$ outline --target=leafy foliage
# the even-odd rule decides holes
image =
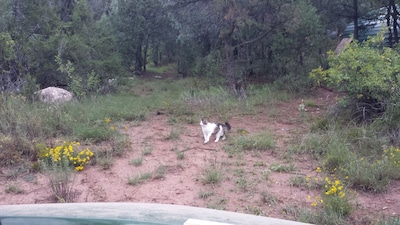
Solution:
[[[338,55],[336,55],[332,52],[329,53],[329,62],[330,68],[324,71],[321,67],[313,70],[310,75],[314,79],[320,84],[324,84],[330,87],[337,88],[348,93],[350,101],[357,106],[357,110],[362,110],[363,115],[363,119],[367,119],[365,114],[369,113],[371,117],[375,117],[384,111],[389,104],[399,101],[399,92],[400,84],[399,80],[400,64],[400,55],[398,49],[390,48],[383,46],[383,33],[375,37],[371,38],[367,41],[360,44],[356,40],[349,44],[345,51]]]
[[[230,93],[244,92],[245,88],[233,90],[239,81],[246,81],[247,77],[266,78],[270,81],[279,80],[282,87],[296,91],[309,87],[306,74],[324,61],[322,53],[331,46],[322,31],[324,25],[320,10],[325,10],[325,6],[334,4],[307,0],[291,1],[280,1],[276,0],[265,2],[257,0],[247,1],[172,1],[151,0],[129,1],[89,0],[75,1],[67,0],[57,1],[53,0],[19,1],[4,0],[0,4],[0,37],[4,41],[0,48],[2,55],[0,62],[1,73],[12,83],[19,79],[23,81],[30,75],[41,87],[58,86],[73,90],[80,96],[82,92],[78,87],[92,86],[95,76],[100,85],[99,93],[103,93],[101,86],[105,84],[108,79],[127,75],[131,72],[142,73],[152,60],[154,66],[174,62],[177,70],[182,76],[191,75],[226,79]],[[57,56],[65,66],[69,61],[74,69],[75,76],[72,80],[61,71],[59,62],[53,61]]]

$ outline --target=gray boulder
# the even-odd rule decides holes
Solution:
[[[39,100],[45,103],[53,103],[51,104],[58,103],[62,103],[70,101],[73,99],[73,94],[70,92],[64,89],[55,87],[50,87],[43,89],[36,92],[35,93],[36,96],[38,96]]]

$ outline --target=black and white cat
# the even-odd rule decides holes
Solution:
[[[226,124],[218,123],[210,123],[203,119],[201,119],[200,124],[204,137],[204,143],[208,143],[212,134],[216,133],[216,137],[215,142],[218,142],[221,137],[222,137],[222,140],[225,140],[227,131],[228,131],[231,129],[231,125],[227,122],[224,123]]]

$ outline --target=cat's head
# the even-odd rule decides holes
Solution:
[[[209,122],[205,119],[201,118],[200,123],[200,125],[205,125]]]

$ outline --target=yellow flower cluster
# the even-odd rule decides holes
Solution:
[[[81,145],[79,142],[64,142],[64,143],[53,148],[46,148],[39,156],[41,159],[48,160],[52,163],[58,166],[68,166],[73,165],[76,171],[80,171],[84,169],[84,165],[89,163],[90,159],[95,154],[87,148],[76,153],[74,147]]]
[[[400,167],[400,148],[390,147],[388,149],[384,150],[382,159],[383,158],[387,158],[389,161],[391,164],[392,162],[395,167]]]
[[[329,195],[340,196],[338,197],[343,198],[345,197],[345,193],[343,189],[343,185],[342,185],[340,180],[336,180],[332,181],[327,177],[325,179],[326,184],[325,187],[326,190],[325,195]]]
[[[315,207],[319,204],[322,204],[323,203],[323,199],[322,199],[318,196],[316,196],[315,199],[311,204],[311,206]],[[308,196],[309,201],[311,198],[311,196]]]
[[[105,120],[105,123],[109,124],[111,121],[112,120],[108,117],[106,118],[105,118],[104,122]],[[114,125],[110,125],[110,130],[113,131],[115,130],[115,126]]]
[[[340,180],[335,178],[334,174],[331,180],[328,176],[323,179],[325,184],[324,187],[323,195],[321,196],[316,196],[313,200],[312,199],[311,206],[316,207],[316,206],[321,205],[326,206],[326,201],[323,200],[325,200],[334,198],[341,199],[345,199],[346,194],[344,188],[344,186]],[[312,177],[307,175],[306,179],[307,183],[312,181]],[[323,170],[319,167],[317,167],[316,170],[317,173],[319,173]],[[313,178],[316,182],[321,179],[317,177]],[[311,200],[312,196],[308,196],[308,200]],[[345,178],[348,179],[348,177]]]

